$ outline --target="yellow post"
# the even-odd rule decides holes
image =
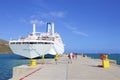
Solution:
[[[103,67],[104,68],[110,68],[110,63],[108,59],[108,56],[106,54],[106,59],[102,61]]]
[[[42,54],[42,58],[44,61],[44,54]]]
[[[59,56],[58,53],[56,53],[55,58],[54,58],[56,62],[56,64],[57,64]]]
[[[35,59],[31,59],[30,62],[30,66],[36,66],[36,60]]]
[[[44,64],[44,54],[42,54],[42,64]]]

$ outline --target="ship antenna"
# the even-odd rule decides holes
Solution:
[[[35,35],[36,31],[36,25],[37,24],[33,23],[33,35]]]

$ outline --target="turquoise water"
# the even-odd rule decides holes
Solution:
[[[20,56],[13,54],[0,54],[0,80],[7,80],[11,78],[12,76],[12,71],[13,67],[25,64],[29,64],[29,59],[26,59]],[[109,59],[117,60],[117,64],[119,64],[120,66],[120,54],[111,54],[107,56],[110,58]],[[84,54],[93,58],[100,58],[100,54]]]
[[[7,80],[11,78],[12,76],[12,71],[13,67],[26,64],[30,64],[30,59],[27,59],[23,57],[13,54],[0,54],[0,80]],[[46,55],[45,58],[52,58],[55,56],[51,55]]]
[[[0,54],[0,80],[7,80],[11,78],[12,76],[12,70],[14,66],[18,66],[24,64],[29,64],[29,60],[19,56],[12,54]]]
[[[116,60],[118,65],[120,65],[120,54],[107,54],[109,59],[114,60]],[[100,59],[100,54],[84,54],[92,58]]]

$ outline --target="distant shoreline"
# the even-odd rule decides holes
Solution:
[[[1,53],[0,51],[0,54],[14,54],[12,53]]]
[[[8,41],[1,39],[0,40],[0,55],[1,53],[5,54],[9,53],[9,54],[13,53],[9,46],[9,45]]]

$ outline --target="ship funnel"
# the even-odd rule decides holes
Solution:
[[[47,23],[47,32],[53,35],[54,33],[54,23],[53,22],[51,23]]]
[[[52,23],[52,34],[54,34],[54,23],[52,21],[51,25]]]
[[[33,35],[35,35],[36,31],[36,26],[34,22],[33,27]]]

